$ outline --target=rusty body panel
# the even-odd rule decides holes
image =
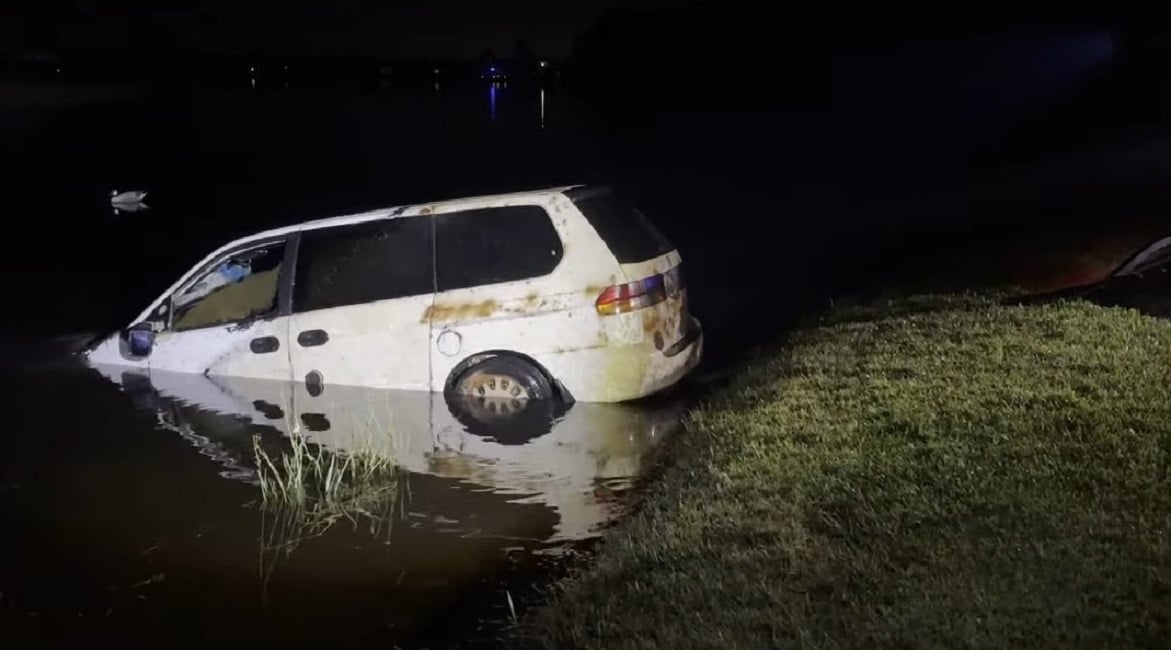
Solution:
[[[497,312],[499,306],[496,300],[490,298],[480,302],[468,303],[448,303],[436,302],[426,308],[419,322],[429,324],[437,322],[457,322],[481,318],[488,318]]]
[[[538,362],[579,400],[605,402],[624,401],[643,397],[673,385],[694,368],[702,357],[702,338],[679,354],[668,356],[663,353],[686,336],[693,320],[687,311],[686,289],[651,307],[613,316],[599,316],[594,303],[606,287],[674,270],[683,262],[677,250],[637,264],[620,264],[584,221],[569,218],[577,209],[566,199],[554,223],[563,241],[576,243],[573,249],[566,247],[562,263],[549,275],[523,282],[470,288],[437,294],[431,322],[434,348],[443,334],[457,331],[463,343],[460,355],[432,354],[433,390],[441,390],[461,358],[488,350],[517,349]]]

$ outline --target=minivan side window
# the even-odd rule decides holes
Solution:
[[[348,226],[304,231],[301,236],[298,252],[293,292],[293,311],[302,312],[430,293],[434,291],[432,223],[428,217],[407,217],[381,220]]]
[[[562,242],[546,211],[535,204],[467,210],[436,215],[436,271],[438,290],[443,291],[542,276],[552,272],[560,262],[564,252]]]
[[[236,252],[217,262],[196,281],[171,297],[172,312],[171,329],[181,331],[232,323],[269,316],[276,312],[278,305],[280,271],[285,255],[285,242],[281,241]]]

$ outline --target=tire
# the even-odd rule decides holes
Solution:
[[[551,382],[541,369],[522,359],[507,355],[497,355],[476,363],[461,373],[450,384],[445,396],[451,412],[469,432],[502,444],[523,444],[550,431],[554,420],[561,412],[556,393]]]

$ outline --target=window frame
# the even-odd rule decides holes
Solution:
[[[167,312],[161,333],[178,334],[193,332],[219,327],[231,327],[260,320],[270,320],[288,316],[291,312],[292,282],[291,272],[295,269],[296,250],[300,240],[300,231],[247,241],[227,249],[189,275],[188,279],[168,295],[163,303],[167,306]],[[174,298],[200,281],[210,272],[231,257],[243,252],[272,245],[278,243],[284,244],[283,256],[278,267],[277,302],[275,310],[265,315],[177,330],[174,326],[175,313]]]

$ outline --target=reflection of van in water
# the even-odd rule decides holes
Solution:
[[[609,501],[597,491],[623,490],[652,464],[659,445],[679,429],[684,404],[676,398],[637,405],[579,403],[522,436],[508,421],[467,427],[442,397],[426,392],[332,386],[318,396],[309,395],[305,383],[207,376],[184,373],[130,371],[98,364],[95,369],[130,394],[140,408],[154,413],[162,427],[175,431],[222,467],[223,476],[254,482],[252,438],[258,425],[287,435],[296,431],[321,447],[343,453],[366,451],[384,456],[408,472],[458,480],[469,484],[469,492],[488,490],[510,501],[544,505],[558,513],[557,524],[546,541],[561,541],[591,537],[614,516]],[[520,534],[527,524],[518,520],[510,534]],[[485,519],[468,522],[472,527],[486,525]]]
[[[638,212],[606,188],[574,186],[533,192],[487,196],[400,207],[310,222],[241,238],[208,255],[145,310],[131,327],[96,344],[84,353],[89,362],[210,375],[305,381],[312,391],[338,385],[434,391],[466,396],[485,416],[515,411],[526,398],[613,402],[639,398],[673,386],[696,366],[703,352],[700,324],[689,314],[679,252]]]

